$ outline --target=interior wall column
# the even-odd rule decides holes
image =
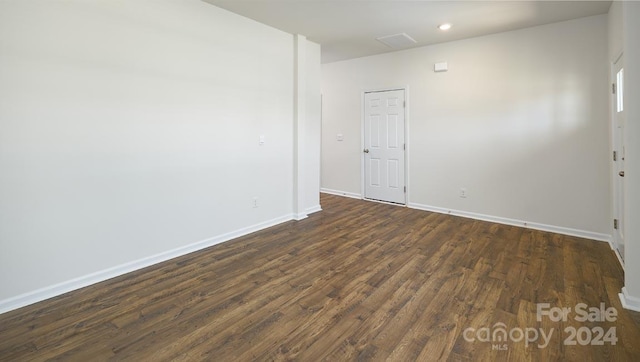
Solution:
[[[300,220],[307,217],[306,208],[304,202],[304,178],[305,172],[304,167],[305,153],[305,149],[306,113],[306,45],[307,41],[305,36],[298,34],[294,36],[294,128],[294,169],[293,209],[296,220]]]

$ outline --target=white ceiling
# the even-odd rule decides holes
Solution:
[[[435,1],[415,0],[411,1],[395,0],[202,0],[209,3],[290,33],[304,35],[310,40],[322,45],[322,62],[325,63],[394,51],[396,51],[375,40],[379,37],[401,33],[406,33],[417,41],[416,47],[540,25],[588,16],[607,13],[612,1]],[[454,25],[447,33],[437,29],[438,25],[446,22]]]

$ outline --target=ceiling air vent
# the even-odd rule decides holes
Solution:
[[[417,42],[415,40],[405,33],[398,34],[380,37],[375,39],[391,48],[396,49],[405,48],[416,44]]]

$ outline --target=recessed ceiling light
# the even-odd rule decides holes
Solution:
[[[440,25],[439,24],[438,29],[445,31],[450,29],[451,28],[451,24],[449,23],[445,23]]]

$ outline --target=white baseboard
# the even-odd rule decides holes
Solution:
[[[575,229],[525,221],[488,215],[456,210],[447,209],[443,208],[415,203],[410,203],[406,206],[410,208],[446,214],[497,223],[528,228],[532,229],[579,237],[587,239],[609,242],[611,241],[611,235]]]
[[[622,306],[626,309],[635,311],[640,312],[640,298],[631,296],[629,295],[627,290],[625,286],[622,289],[622,293],[619,293],[619,296]]]
[[[340,196],[348,197],[356,199],[363,199],[362,195],[360,194],[349,192],[342,191],[324,188],[321,188],[319,192],[329,194]]]
[[[308,215],[316,212],[322,211],[321,205],[317,205],[306,209],[306,212]]]
[[[48,299],[75,290],[113,278],[159,263],[178,257],[258,231],[290,220],[294,219],[294,215],[290,214],[224,234],[150,256],[103,270],[30,292],[6,299],[0,301],[0,314]]]
[[[320,205],[317,205],[306,209],[304,212],[296,214],[294,214],[294,219],[298,221],[305,219],[309,216],[308,215],[322,210]]]
[[[624,271],[624,261],[618,249],[616,247],[613,238],[611,238],[608,243],[611,249],[614,253],[618,260],[620,265],[623,269]]]

